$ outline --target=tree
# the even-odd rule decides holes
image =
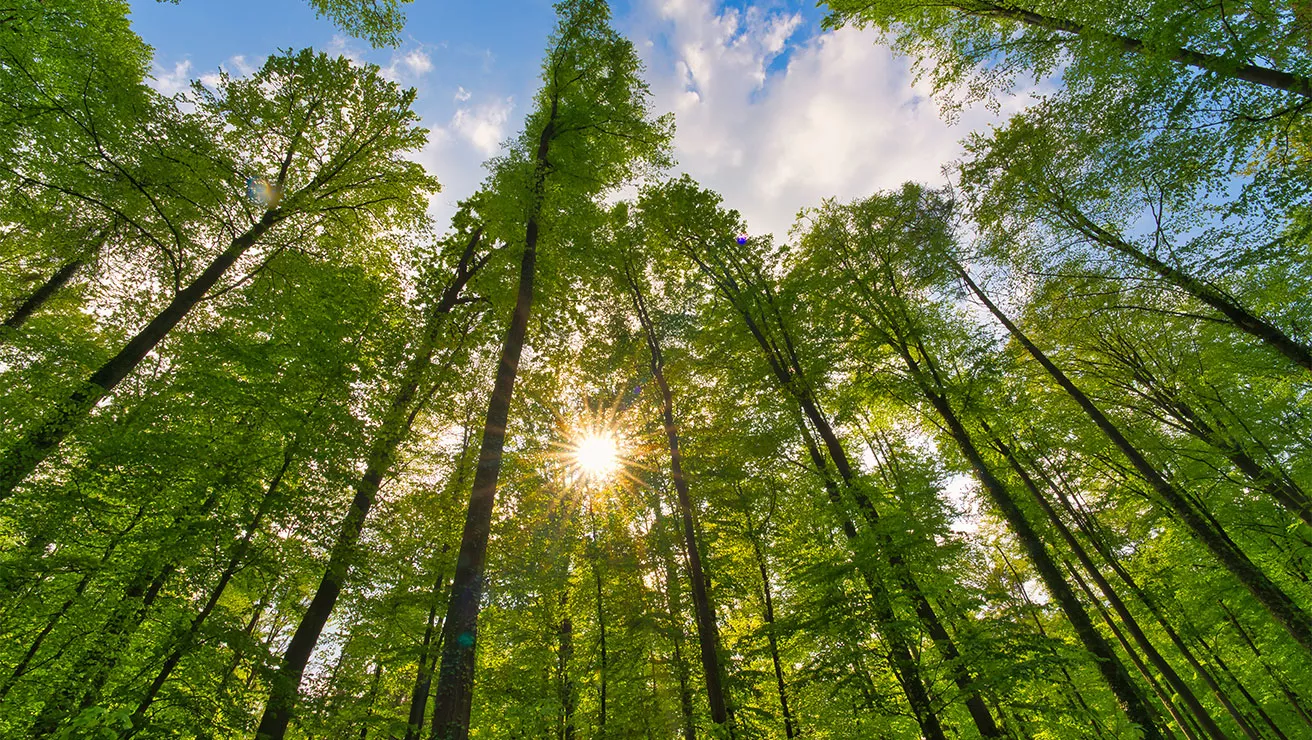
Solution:
[[[494,169],[493,182],[518,189],[509,195],[524,218],[525,237],[515,306],[505,337],[490,401],[443,634],[443,652],[437,690],[438,706],[434,718],[444,740],[461,740],[468,736],[479,603],[482,593],[489,523],[491,519],[515,380],[533,306],[538,242],[544,226],[554,227],[557,211],[622,183],[645,161],[660,162],[669,137],[667,121],[653,122],[648,118],[646,85],[638,79],[639,63],[631,44],[608,27],[609,10],[604,2],[578,0],[557,5],[559,21],[544,63],[543,84],[523,134],[509,156]],[[567,175],[573,188],[560,182]],[[555,244],[567,243],[556,235]]]
[[[356,70],[345,58],[333,60],[308,50],[269,59],[258,74],[242,81],[223,77],[218,94],[199,88],[201,109],[215,121],[229,124],[225,137],[251,157],[249,166],[275,165],[274,190],[286,193],[282,203],[265,208],[219,253],[113,356],[70,393],[56,402],[0,457],[0,497],[7,496],[78,427],[101,399],[114,390],[265,234],[287,220],[285,229],[310,227],[315,222],[377,227],[413,219],[419,193],[436,185],[415,163],[403,160],[399,154],[422,145],[423,136],[409,107],[414,95],[382,79],[376,67]],[[320,161],[318,152],[330,153]]]

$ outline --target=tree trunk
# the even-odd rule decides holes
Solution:
[[[103,364],[75,391],[47,412],[0,457],[0,501],[7,499],[19,484],[29,476],[90,413],[97,403],[125,379],[208,292],[227,271],[260,237],[283,218],[281,211],[266,211],[261,220],[232,242],[228,249],[214,259],[192,283],[177,293],[169,304],[121,349],[118,354]]]
[[[1110,546],[1096,529],[1092,518],[1077,511],[1060,488],[1036,465],[1036,470],[1063,507],[1076,521],[1096,550],[1136,597],[1151,613],[1176,648],[1197,674],[1209,687],[1247,737],[1251,740],[1257,740],[1260,736],[1238,709],[1210,671],[1198,661],[1193,652],[1174,628],[1154,599],[1140,587],[1129,572],[1123,567]],[[1049,513],[1049,517],[1058,517],[1045,498],[1041,503]]]
[[[835,463],[840,469],[848,463],[827,422],[803,387],[804,377],[786,329],[781,332],[783,347],[768,337],[749,309],[741,305],[742,288],[734,276],[717,274],[706,259],[691,251],[689,257],[716,283],[717,287],[739,313],[753,337],[762,350],[780,388],[798,402],[803,412],[822,433],[827,429],[837,451]],[[862,566],[860,570],[871,593],[877,621],[890,649],[890,661],[923,734],[932,740],[944,737],[941,725],[931,706],[927,690],[907,642],[900,634],[889,593],[879,577]],[[838,486],[830,474],[823,455],[803,423],[802,431],[812,462],[824,480],[829,500],[837,507],[842,507],[842,496]],[[850,518],[843,521],[844,533],[849,540],[857,540],[858,534]],[[843,480],[850,480],[850,466]],[[767,294],[767,306],[774,308]]]
[[[1161,54],[1176,62],[1225,77],[1237,79],[1306,97],[1312,96],[1312,81],[1306,77],[1278,70],[1245,63],[1184,48],[1160,47],[1146,43],[1140,39],[1096,29],[1090,30],[1073,21],[1045,15],[1009,5],[985,1],[975,3],[961,3],[955,7],[966,13],[979,16],[1006,18],[1048,30],[1095,38],[1113,43],[1125,52],[1144,55]]]
[[[483,594],[487,544],[505,440],[507,420],[520,358],[525,341],[533,300],[539,221],[548,166],[547,156],[555,128],[557,105],[554,97],[550,117],[540,137],[536,159],[532,210],[527,221],[525,249],[521,261],[516,303],[503,343],[485,421],[480,451],[460,546],[447,613],[443,628],[444,646],[438,682],[435,721],[439,740],[467,740],[473,689],[479,603]]]
[[[623,269],[635,310],[643,328],[650,355],[649,365],[661,395],[663,423],[671,458],[671,476],[676,490],[685,546],[688,554],[692,597],[694,604],[702,664],[705,678],[711,718],[714,723],[724,725],[728,719],[722,683],[722,670],[718,654],[719,636],[714,607],[707,592],[688,483],[683,471],[679,432],[674,416],[672,393],[664,374],[663,352],[639,284],[626,257]]]
[[[1094,403],[1008,318],[994,305],[960,265],[953,262],[957,273],[971,290],[1010,333],[1067,393],[1125,456],[1156,493],[1176,514],[1196,540],[1210,551],[1224,567],[1235,576],[1305,650],[1312,652],[1312,617],[1298,605],[1254,563],[1197,510],[1191,502],[1162,476]]]
[[[558,740],[575,740],[576,730],[574,720],[576,698],[570,672],[570,662],[573,656],[573,626],[568,611],[568,583],[561,597],[562,617],[558,633],[558,662],[557,666],[559,693],[561,708],[560,723],[558,729]]]
[[[365,472],[355,486],[355,494],[347,514],[341,523],[319,586],[289,643],[279,669],[270,680],[270,694],[256,734],[257,740],[283,740],[299,693],[299,687],[305,667],[340,594],[349,563],[357,555],[357,543],[382,481],[390,472],[400,445],[409,433],[420,401],[420,387],[428,375],[444,318],[457,304],[467,282],[487,260],[473,260],[483,230],[477,228],[468,243],[452,279],[428,317],[423,336],[407,364],[394,396],[370,447]]]
[[[1312,713],[1284,679],[1271,666],[1235,615],[1223,601],[1218,600],[1218,604],[1226,615],[1228,621],[1261,664],[1266,672],[1281,689],[1282,693],[1290,703],[1299,717],[1308,727],[1312,728]]]
[[[364,721],[362,724],[359,736],[360,740],[367,740],[370,727],[370,723],[375,715],[375,708],[380,687],[383,671],[383,664],[380,657],[375,664],[375,668],[368,696],[368,710]]]
[[[1231,681],[1249,704],[1279,740],[1290,740],[1247,689],[1239,677],[1232,673],[1228,666],[1218,653],[1199,635],[1195,635],[1195,639],[1211,659]]]
[[[821,438],[848,492],[854,499],[859,510],[875,532],[879,544],[901,589],[913,602],[915,613],[949,666],[953,681],[965,697],[967,708],[980,734],[988,739],[1002,736],[974,684],[974,679],[952,640],[900,554],[887,536],[880,533],[878,513],[858,485],[854,485],[855,475],[847,454],[809,386],[794,344],[772,293],[763,285],[765,307],[774,317],[779,333],[779,342],[771,341],[762,328],[735,300],[736,281],[717,280],[720,289],[740,311],[750,332],[761,348],[781,388],[793,396]],[[709,264],[697,259],[703,271],[710,272]]]
[[[69,282],[77,272],[90,261],[94,261],[116,228],[116,224],[112,224],[94,236],[88,250],[84,251],[81,256],[64,264],[44,283],[35,291],[25,299],[3,325],[11,329],[18,329],[55,294]]]
[[[168,564],[154,571],[143,570],[130,582],[106,623],[93,639],[92,644],[79,662],[79,674],[66,679],[63,688],[48,699],[34,723],[31,737],[44,738],[55,733],[62,720],[74,717],[97,702],[104,684],[121,656],[122,650],[167,579],[175,570],[174,564]]]
[[[1057,664],[1065,680],[1065,684],[1069,691],[1067,698],[1068,706],[1079,709],[1092,724],[1098,737],[1103,738],[1107,737],[1107,732],[1098,715],[1094,713],[1080,692],[1073,678],[1064,664],[1058,660]],[[1051,640],[1038,614],[1038,608],[1029,597],[1024,588],[1024,580],[1001,547],[995,544],[995,549],[1012,574],[1021,597],[1028,608],[1039,635],[1046,640]],[[1049,654],[1056,656],[1055,651]]]
[[[139,703],[130,720],[132,727],[128,734],[135,734],[145,723],[146,713],[171,673],[194,644],[205,622],[216,607],[228,585],[247,556],[254,536],[275,500],[283,479],[292,462],[295,443],[291,442],[285,449],[283,464],[269,483],[253,517],[244,530],[242,538],[235,547],[218,582],[211,591],[209,598],[191,622],[186,633],[175,644]]]
[[[85,265],[85,261],[78,259],[64,264],[44,283],[35,291],[25,299],[9,318],[2,325],[13,330],[20,327],[38,310]]]
[[[696,735],[689,666],[682,653],[683,635],[683,607],[678,586],[680,582],[674,560],[670,552],[670,543],[664,535],[666,524],[658,502],[653,508],[658,531],[662,533],[660,539],[660,550],[665,569],[665,594],[671,623],[670,634],[673,647],[673,656],[676,675],[679,682],[680,705],[683,721],[683,732],[684,740],[696,740]]]
[[[39,651],[48,636],[82,596],[92,580],[92,576],[106,564],[122,540],[139,522],[146,512],[146,507],[140,507],[127,527],[111,539],[97,564],[96,568],[84,574],[74,591],[48,619],[33,641],[26,653],[0,687],[0,703],[16,683],[28,672],[31,662]]]
[[[1135,380],[1148,388],[1141,395],[1175,421],[1186,431],[1223,454],[1246,477],[1260,489],[1310,526],[1312,526],[1312,499],[1276,462],[1276,470],[1272,471],[1260,463],[1235,439],[1216,424],[1211,423],[1185,400],[1179,390],[1157,378],[1136,347],[1123,338],[1103,336],[1099,344],[1100,351],[1127,369]]]
[[[744,514],[747,520],[748,534],[761,578],[764,610],[763,616],[785,728],[786,738],[793,740],[801,731],[795,728],[795,722],[789,710],[786,687],[778,647],[771,588],[767,564],[760,540],[753,528],[749,513],[745,509]]]
[[[224,486],[225,478],[211,488],[206,498],[194,507],[187,507],[173,518],[168,529],[126,587],[122,596],[80,660],[73,680],[66,680],[62,689],[45,704],[33,728],[34,737],[44,737],[54,732],[63,718],[72,717],[96,704],[128,644],[169,578],[190,560],[193,547],[192,537],[207,519],[218,500],[220,489]]]
[[[1312,349],[1290,337],[1276,326],[1254,314],[1232,297],[1205,281],[1192,276],[1147,254],[1107,229],[1096,224],[1072,205],[1054,196],[1055,215],[1076,231],[1112,250],[1127,256],[1171,284],[1222,314],[1235,327],[1268,345],[1305,370],[1312,370]],[[958,272],[965,272],[957,265]],[[978,295],[978,288],[972,288]]]
[[[900,628],[887,589],[877,575],[860,563],[858,568],[871,594],[871,604],[875,614],[876,625],[889,648],[889,661],[923,734],[931,740],[946,740],[946,736],[932,705],[917,662]],[[841,511],[842,499],[839,487],[830,474],[823,454],[803,422],[799,419],[802,436],[813,464],[822,477],[830,502]],[[846,538],[851,542],[860,538],[852,521],[845,517],[842,526]]]
[[[1072,552],[1107,600],[1136,644],[1196,719],[1204,734],[1214,740],[1227,740],[1226,736],[1189,686],[1159,652],[1145,633],[1127,606],[1082,545],[1062,520],[1009,447],[994,435],[986,423],[981,422],[986,432],[993,437],[992,443],[1004,457]],[[1237,720],[1252,740],[1256,740],[1241,716],[1235,715]]]
[[[419,740],[422,732],[431,685],[431,671],[430,650],[436,622],[436,617],[445,577],[440,569],[431,592],[430,608],[417,664],[418,664],[416,679],[412,694],[406,732],[403,740]],[[443,549],[443,556],[448,549],[445,545]]]
[[[602,575],[600,567],[600,544],[590,501],[588,512],[591,522],[592,538],[589,546],[595,583],[596,601],[596,615],[599,633],[599,713],[598,736],[604,738],[606,734],[607,710],[607,675],[608,661]]]
[[[1175,721],[1177,725],[1189,740],[1200,740],[1191,724],[1175,705],[1170,694],[1161,687],[1147,666],[1135,651],[1132,645],[1116,625],[1106,610],[1072,566],[1067,563],[1067,570],[1096,608],[1107,627],[1113,634],[1133,663],[1158,697],[1163,706]]]
[[[967,708],[981,736],[988,738],[1003,737],[974,684],[974,678],[964,663],[954,642],[916,581],[908,566],[887,535],[877,533],[878,541],[903,593],[912,600],[917,618],[949,665],[954,682],[965,697]],[[880,517],[869,499],[855,484],[855,474],[846,452],[828,420],[808,393],[803,393],[799,400],[805,413],[817,430],[828,452],[863,517],[878,533]],[[795,371],[800,373],[800,364],[794,360]]]
[[[899,341],[895,346],[922,393],[943,420],[951,436],[973,469],[982,486],[1022,544],[1048,590],[1061,607],[1084,646],[1094,658],[1106,682],[1131,720],[1140,726],[1146,738],[1156,740],[1162,737],[1147,708],[1143,696],[1112,649],[1097,631],[1087,613],[1066,581],[1035,530],[1004,484],[996,477],[979,452],[969,434],[944,396],[934,390],[907,347]]]

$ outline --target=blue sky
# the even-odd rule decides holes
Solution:
[[[959,138],[994,119],[980,111],[969,112],[955,128],[943,123],[923,86],[914,84],[906,62],[879,46],[873,33],[846,29],[821,34],[823,11],[807,0],[614,0],[614,25],[631,39],[646,63],[657,112],[675,112],[677,168],[724,194],[727,204],[742,211],[754,231],[771,231],[783,239],[798,209],[827,197],[854,198],[913,179],[937,182],[941,164],[957,155]],[[341,33],[300,0],[183,0],[178,4],[131,0],[133,28],[155,49],[155,86],[170,94],[223,68],[233,74],[247,73],[278,49],[311,46],[379,64],[393,79],[419,90],[417,109],[432,132],[430,146],[415,156],[444,183],[432,210],[441,223],[482,178],[481,163],[519,129],[537,83],[540,57],[554,22],[551,0],[422,0],[407,6],[408,21],[399,49],[376,50]]]

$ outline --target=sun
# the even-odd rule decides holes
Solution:
[[[618,442],[614,434],[607,431],[601,432],[590,432],[579,438],[573,447],[573,461],[579,472],[585,477],[595,482],[605,481],[613,477],[619,470],[621,465]]]

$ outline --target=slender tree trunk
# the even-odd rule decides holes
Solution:
[[[76,674],[65,681],[61,690],[45,704],[34,725],[34,737],[44,737],[54,732],[62,719],[74,716],[98,702],[102,692],[133,636],[169,578],[189,561],[196,530],[202,526],[218,500],[222,482],[213,486],[204,501],[177,514],[169,529],[126,587],[119,603],[114,606],[106,622],[80,660]]]
[[[772,595],[767,564],[761,543],[753,528],[749,513],[744,508],[744,515],[747,520],[748,534],[761,578],[764,610],[763,617],[766,628],[767,636],[785,728],[786,738],[791,740],[799,734],[788,705],[786,685],[782,669],[776,633]]]
[[[72,279],[75,274],[90,261],[95,259],[117,226],[111,225],[94,236],[88,249],[79,257],[64,264],[44,283],[35,291],[25,299],[3,325],[11,329],[19,328],[52,297]]]
[[[663,352],[637,278],[626,258],[623,269],[634,307],[643,328],[650,355],[650,367],[661,395],[663,422],[671,458],[671,474],[676,491],[686,550],[688,554],[692,597],[694,604],[702,664],[705,678],[711,718],[714,723],[724,725],[728,719],[722,681],[723,674],[718,652],[719,638],[715,610],[707,591],[688,483],[683,470],[679,431],[674,417],[672,393],[664,374]]]
[[[878,538],[880,546],[901,589],[912,601],[917,618],[948,663],[954,682],[964,695],[968,711],[982,736],[988,738],[1002,736],[981,696],[974,685],[974,678],[965,664],[954,642],[916,581],[909,568],[889,537],[881,534]],[[803,393],[799,400],[805,413],[817,430],[828,452],[863,518],[878,532],[880,517],[869,499],[855,484],[855,473],[846,452],[828,420],[808,394]],[[794,367],[800,374],[800,363],[794,362]]]
[[[661,555],[665,568],[665,592],[668,610],[671,621],[670,634],[673,647],[673,657],[676,675],[679,685],[680,704],[683,721],[683,732],[684,740],[696,740],[696,735],[689,666],[682,653],[683,634],[683,608],[679,588],[680,582],[674,560],[670,552],[670,543],[664,535],[666,528],[666,521],[657,502],[653,509],[658,530],[661,534]]]
[[[23,301],[5,321],[3,325],[8,328],[13,329],[19,328],[76,274],[86,264],[83,260],[77,259],[69,262],[60,267],[49,279]]]
[[[154,570],[142,569],[125,589],[120,601],[115,607],[106,623],[93,639],[91,646],[79,661],[78,674],[66,679],[62,688],[49,698],[35,721],[31,731],[31,738],[44,738],[54,734],[64,719],[73,717],[99,701],[100,692],[122,653],[123,648],[167,579],[175,570],[173,563]]]
[[[1308,727],[1312,728],[1312,713],[1304,705],[1302,700],[1289,685],[1270,665],[1263,654],[1251,638],[1236,616],[1222,600],[1218,600],[1218,604],[1226,615],[1228,621],[1274,682],[1280,687],[1282,692],[1299,717]]]
[[[420,388],[429,374],[444,318],[457,304],[467,282],[486,261],[473,259],[483,230],[477,229],[467,245],[451,282],[430,314],[422,338],[406,366],[390,405],[371,444],[364,474],[356,484],[351,507],[340,525],[323,577],[286,650],[281,666],[270,681],[270,694],[256,734],[257,740],[283,740],[299,694],[299,687],[305,667],[340,594],[350,561],[355,558],[359,538],[382,481],[390,472],[400,445],[409,434],[420,397]]]
[[[1067,570],[1095,607],[1106,625],[1120,644],[1133,663],[1158,697],[1163,706],[1175,721],[1177,725],[1189,740],[1200,740],[1193,726],[1175,705],[1170,694],[1161,686],[1107,611],[1072,566],[1067,564]]]
[[[741,305],[741,288],[735,279],[716,273],[705,259],[695,253],[689,253],[690,258],[716,283],[717,287],[739,313],[753,337],[760,347],[781,389],[797,401],[805,415],[819,431],[827,430],[833,439],[832,452],[837,449],[836,466],[847,464],[847,459],[826,421],[802,386],[803,379],[796,356],[792,352],[791,338],[783,331],[783,347],[766,335],[749,310]],[[861,567],[860,571],[870,590],[876,619],[890,649],[890,662],[924,735],[932,740],[943,738],[943,729],[931,705],[925,684],[907,642],[901,635],[888,591],[878,576]],[[802,431],[812,462],[824,480],[829,499],[837,507],[842,508],[842,496],[838,486],[828,471],[824,456],[803,423]],[[849,518],[843,522],[844,533],[849,540],[858,539],[858,533]],[[844,480],[850,480],[850,468]]]
[[[1116,343],[1104,337],[1101,351],[1114,359],[1128,370],[1134,379],[1151,390],[1144,394],[1148,400],[1178,422],[1188,432],[1224,455],[1247,478],[1268,495],[1306,523],[1312,527],[1312,499],[1277,463],[1277,471],[1269,470],[1259,462],[1232,437],[1208,421],[1183,398],[1178,390],[1160,381],[1134,347],[1122,339]]]
[[[1097,531],[1091,518],[1078,512],[1058,486],[1036,465],[1035,469],[1062,506],[1076,521],[1096,550],[1136,597],[1150,612],[1179,652],[1209,687],[1247,737],[1251,740],[1257,740],[1260,736],[1238,709],[1210,671],[1198,661],[1193,652],[1174,628],[1155,600],[1139,586],[1130,573],[1123,567],[1110,546],[1106,542],[1101,533]],[[1040,503],[1051,518],[1057,518],[1057,513],[1045,498]],[[1066,529],[1063,537],[1071,531]],[[1077,551],[1077,557],[1084,551]],[[1059,527],[1064,528],[1063,522]]]
[[[596,602],[596,615],[599,633],[599,712],[598,737],[606,737],[608,661],[602,575],[600,567],[600,544],[594,515],[589,501],[588,511],[591,527],[592,538],[589,547],[595,584]]]
[[[253,246],[261,236],[284,217],[277,209],[266,212],[261,220],[232,242],[228,249],[214,259],[194,281],[175,295],[171,302],[113,357],[102,365],[68,397],[58,402],[0,456],[0,501],[7,499],[19,484],[29,476],[90,413],[94,406],[134,370],[140,363],[190,311],[245,252]]]
[[[135,734],[145,723],[146,713],[172,672],[193,646],[203,625],[216,607],[227,587],[249,552],[254,536],[275,501],[283,479],[292,462],[295,442],[286,445],[283,463],[269,483],[253,517],[244,530],[242,538],[234,548],[224,570],[206,602],[192,620],[186,633],[176,642],[140,701],[131,718],[132,729],[128,735]]]
[[[1296,603],[1196,508],[1188,499],[1163,477],[1109,419],[1029,338],[994,305],[960,265],[953,263],[959,275],[992,314],[1006,327],[1009,332],[1068,394],[1116,446],[1157,494],[1176,514],[1196,540],[1210,551],[1225,568],[1235,576],[1305,650],[1312,652],[1312,617]]]
[[[487,544],[505,440],[509,410],[533,301],[539,221],[548,166],[547,155],[554,135],[558,102],[553,98],[549,119],[541,134],[536,155],[532,210],[527,221],[525,248],[521,261],[516,303],[503,343],[485,421],[480,451],[460,546],[448,609],[443,629],[444,645],[438,683],[435,721],[440,740],[467,740],[473,689],[479,603],[483,594]]]
[[[432,674],[430,656],[432,639],[436,623],[436,618],[445,578],[444,572],[439,568],[439,573],[434,583],[430,598],[430,608],[418,660],[417,673],[410,704],[405,740],[419,740],[422,732],[430,690]],[[448,548],[444,546],[443,551],[444,556]]]
[[[573,626],[568,610],[568,583],[561,597],[562,617],[558,633],[558,657],[557,666],[559,694],[561,709],[558,731],[558,740],[575,740],[576,730],[574,720],[576,697],[570,671],[574,651],[573,642]]]
[[[931,740],[946,740],[946,736],[932,705],[917,662],[900,628],[887,589],[878,576],[862,565],[858,568],[871,594],[871,604],[875,614],[875,622],[889,649],[889,660],[899,684],[907,698],[913,714],[923,734]],[[823,479],[829,500],[837,509],[842,510],[842,497],[837,484],[830,475],[826,460],[803,421],[800,425],[803,438],[813,464]],[[859,535],[852,521],[846,517],[841,525],[848,541],[858,541]]]
[[[1092,37],[1112,43],[1127,53],[1164,55],[1172,61],[1229,78],[1237,79],[1306,97],[1312,95],[1312,80],[1306,77],[1183,48],[1158,46],[1133,37],[1097,29],[1088,29],[1076,22],[1042,14],[1007,4],[985,1],[979,2],[963,2],[955,6],[966,13],[989,18],[999,17],[1017,21],[1040,28],[1080,36]]]
[[[1045,496],[1008,446],[997,437],[984,421],[980,423],[992,438],[992,443],[1007,461],[1082,566],[1098,587],[1121,621],[1122,625],[1150,662],[1193,715],[1205,735],[1216,740],[1226,740],[1226,736],[1193,691],[1155,647],[1127,606],[1082,545],[1062,520]],[[1235,718],[1251,737],[1251,729],[1247,727],[1241,715]]]
[[[1055,215],[1080,233],[1110,249],[1128,257],[1221,314],[1238,329],[1252,336],[1274,349],[1305,370],[1312,370],[1312,349],[1289,336],[1273,324],[1254,314],[1234,298],[1206,281],[1194,277],[1144,252],[1107,229],[1096,224],[1071,204],[1054,195]],[[965,272],[957,265],[958,272]]]
[[[1005,485],[995,475],[985,461],[945,396],[931,387],[923,371],[906,346],[898,339],[896,348],[921,391],[943,420],[951,436],[971,466],[984,489],[1018,538],[1049,591],[1065,613],[1084,646],[1094,658],[1106,682],[1132,721],[1140,726],[1147,739],[1161,738],[1161,733],[1148,710],[1143,696],[1111,648],[1097,631],[1087,613],[1048,552],[1041,539]]]
[[[780,341],[773,344],[747,312],[741,312],[751,333],[765,352],[773,372],[783,388],[797,400],[804,414],[817,431],[844,484],[844,488],[853,498],[863,517],[871,526],[901,590],[913,601],[915,614],[948,664],[954,682],[964,696],[968,711],[981,735],[989,739],[1002,736],[974,683],[974,679],[950,636],[891,539],[880,532],[878,512],[855,481],[855,473],[846,452],[809,386],[795,347],[772,293],[763,287],[767,307],[772,314],[779,329]]]
[[[437,670],[443,645],[443,635],[440,628],[437,633],[437,638],[432,650],[432,656],[429,669],[430,673],[430,695],[431,693],[431,677],[435,675]],[[432,720],[436,715],[436,705],[433,711],[430,715],[429,730],[429,740],[437,740],[438,730],[436,724]]]
[[[1195,640],[1203,649],[1206,654],[1235,686],[1244,698],[1272,732],[1280,740],[1289,740],[1286,735],[1279,726],[1268,714],[1247,689],[1239,677],[1235,675],[1217,652],[1199,635],[1195,633]]]
[[[1068,706],[1077,707],[1094,727],[1099,738],[1107,737],[1107,732],[1098,715],[1094,713],[1080,692],[1073,678],[1063,663],[1059,661],[1057,664],[1065,680],[1065,684],[1069,691],[1067,698]],[[1024,580],[1001,547],[995,544],[994,547],[1012,575],[1021,597],[1028,609],[1039,635],[1046,640],[1051,639],[1038,615],[1038,608],[1029,597],[1024,588]]]
[[[125,536],[137,526],[146,511],[146,507],[140,507],[126,528],[111,539],[98,561],[96,568],[84,574],[74,591],[48,619],[36,636],[23,657],[0,686],[0,701],[2,701],[15,684],[27,673],[32,660],[37,655],[45,640],[81,597],[92,580],[92,576],[107,563]]]
[[[383,671],[383,664],[380,658],[375,664],[375,668],[368,696],[368,710],[359,735],[360,740],[367,740],[370,727],[370,723],[375,715],[375,709],[379,692]]]

